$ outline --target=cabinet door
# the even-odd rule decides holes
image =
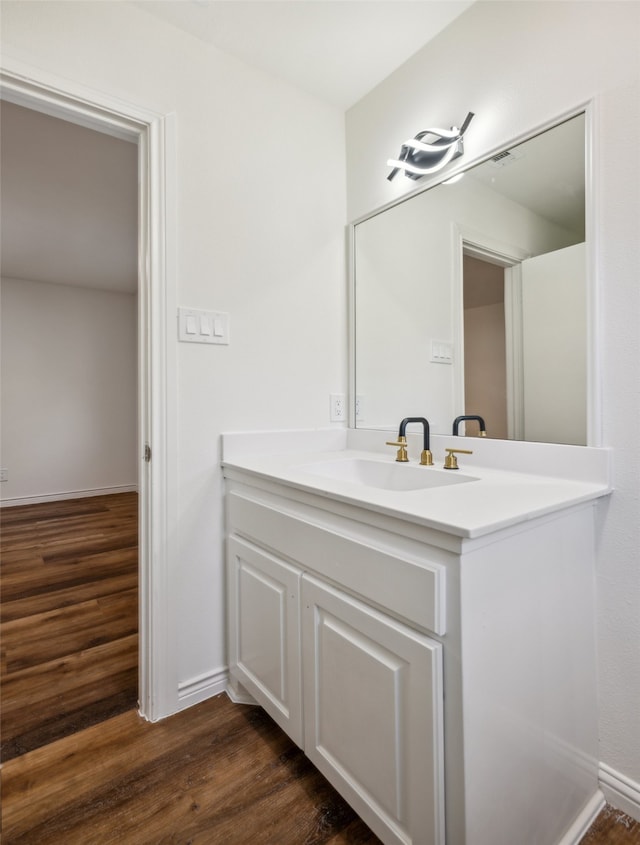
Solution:
[[[385,843],[436,845],[444,844],[443,747],[442,720],[442,662],[441,645],[307,575],[302,578],[305,753]]]
[[[239,680],[272,717],[298,745],[302,745],[299,602],[300,571],[259,548],[236,537],[231,537],[228,542],[229,634],[229,661],[231,674]]]

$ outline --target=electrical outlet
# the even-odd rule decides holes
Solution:
[[[7,482],[8,480],[8,469],[6,468],[0,468],[0,482]]]
[[[364,418],[364,395],[356,395],[355,410],[355,416],[357,421],[362,421]]]
[[[344,421],[346,418],[346,406],[344,394],[330,394],[330,421],[335,422]]]

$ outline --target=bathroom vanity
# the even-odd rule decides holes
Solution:
[[[473,441],[473,456],[462,456],[459,471],[442,470],[444,449],[455,445],[448,437],[433,437],[434,467],[418,467],[419,443],[409,436],[411,464],[397,464],[383,432],[329,431],[223,436],[223,462],[226,490],[230,696],[243,701],[247,691],[302,749],[384,843],[423,845],[566,845],[576,842],[603,802],[598,788],[594,611],[594,555],[597,500],[610,491],[607,450]]]

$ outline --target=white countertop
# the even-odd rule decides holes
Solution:
[[[305,439],[298,433],[289,433],[280,440],[275,439],[264,449],[258,449],[255,442],[264,435],[223,435],[223,464],[225,477],[234,477],[237,470],[257,478],[278,482],[291,488],[331,498],[462,537],[474,538],[606,495],[612,490],[608,479],[586,472],[573,472],[569,478],[483,466],[477,463],[481,456],[460,455],[460,470],[444,470],[439,455],[435,467],[419,467],[415,461],[407,465],[395,463],[395,450],[376,451],[348,448],[348,440],[340,440],[333,432],[318,440],[310,437],[308,445],[321,443],[321,447],[304,451]],[[420,472],[449,477],[455,473],[457,483],[425,489],[391,490],[317,474],[323,463],[358,459],[396,465],[401,472],[405,466],[414,474]],[[447,446],[474,449],[474,454],[482,451],[476,442],[470,444],[470,438],[447,438]],[[238,448],[238,437],[252,438],[253,450]],[[280,450],[293,440],[294,444],[289,452]],[[237,439],[225,442],[224,437]],[[502,441],[508,449],[512,444]],[[378,437],[384,444],[384,435]]]

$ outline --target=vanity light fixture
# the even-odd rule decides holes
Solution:
[[[460,129],[453,127],[449,130],[438,128],[431,128],[418,133],[414,138],[405,142],[401,147],[398,159],[391,159],[386,163],[393,168],[387,178],[390,182],[400,170],[404,170],[406,176],[415,180],[442,169],[453,160],[463,154],[463,136],[475,114],[469,111]],[[435,136],[435,141],[428,143],[422,141],[426,136]]]

